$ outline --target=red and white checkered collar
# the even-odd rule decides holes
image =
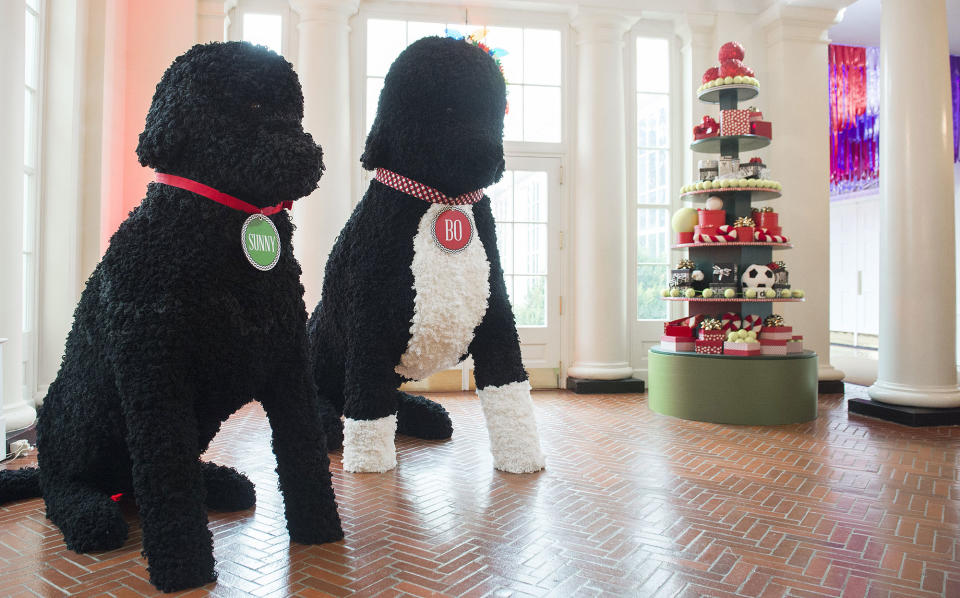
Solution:
[[[462,194],[455,197],[450,197],[433,188],[383,168],[377,168],[375,172],[375,179],[385,185],[404,193],[428,202],[450,205],[470,205],[479,202],[483,197],[484,191],[481,189]]]

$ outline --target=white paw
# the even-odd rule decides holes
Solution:
[[[510,383],[499,387],[487,387],[478,391],[490,439],[491,450],[496,469],[512,473],[529,473],[541,470],[545,464],[544,457],[540,447],[538,433],[528,381]]]
[[[394,440],[397,426],[397,418],[395,414],[373,420],[354,420],[347,417],[344,422],[344,434],[342,458],[342,464],[345,471],[356,473],[372,472],[379,473],[391,470],[397,466],[396,453]]]

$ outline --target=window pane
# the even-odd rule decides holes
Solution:
[[[269,14],[245,13],[242,21],[243,40],[259,45],[265,46],[278,54],[282,53],[282,19],[281,15]]]
[[[515,272],[513,255],[514,241],[514,225],[509,222],[496,222],[497,242],[498,251],[500,255],[501,266],[505,274],[509,275]]]
[[[524,53],[523,41],[524,37],[524,30],[520,28],[494,27],[488,27],[484,43],[493,49],[500,48],[508,53],[499,57],[507,81],[512,84],[519,84],[525,82],[524,75],[524,65],[523,61]]]
[[[542,171],[514,171],[515,187],[514,220],[524,222],[547,222],[547,173]]]
[[[556,30],[524,29],[524,51],[523,55],[524,63],[524,76],[523,83],[560,86],[561,82],[561,47],[560,32]]]
[[[445,37],[447,27],[444,23],[421,22],[408,22],[407,27],[406,46],[421,38],[431,36]]]
[[[367,23],[367,76],[385,76],[390,66],[396,57],[406,46],[406,30],[404,21],[369,19]]]
[[[486,194],[490,197],[493,214],[496,221],[513,221],[513,171],[505,171],[500,181],[494,185],[486,189]]]
[[[524,141],[543,142],[561,142],[560,91],[560,87],[546,87],[524,86],[524,102],[525,106],[524,121]]]
[[[22,250],[26,253],[33,253],[36,247],[35,243],[36,229],[36,205],[37,201],[36,192],[36,176],[24,173],[23,182],[23,208],[22,225],[23,237]]]
[[[36,113],[37,109],[34,99],[35,93],[30,90],[25,88],[24,93],[24,163],[27,167],[36,168],[37,117]]]
[[[669,96],[665,95],[637,93],[638,147],[667,147],[669,143]]]
[[[25,84],[35,90],[38,86],[39,49],[38,36],[38,20],[36,15],[29,11],[25,11]]]
[[[637,91],[641,91],[665,93],[669,93],[669,45],[667,39],[647,38],[637,38]]]
[[[666,263],[668,259],[668,252],[665,234],[668,218],[668,209],[637,209],[637,264],[652,263]]]
[[[507,85],[508,112],[505,116],[504,123],[504,139],[511,141],[523,141],[524,87],[522,85]]]
[[[670,196],[669,187],[669,152],[665,150],[639,150],[637,167],[638,203],[667,204]]]
[[[384,78],[372,77],[367,79],[366,110],[366,130],[369,131],[375,118],[380,94],[384,84]]]
[[[667,315],[667,302],[661,300],[661,290],[666,287],[668,268],[664,265],[638,265],[637,270],[637,319],[664,319]]]
[[[514,258],[515,274],[546,274],[547,249],[546,245],[547,229],[546,224],[525,224],[519,223],[513,225],[514,231]]]
[[[514,294],[510,297],[515,317],[515,321],[518,326],[546,326],[546,307],[545,303],[546,291],[546,276],[516,276],[513,281]]]
[[[30,8],[36,12],[39,12],[39,0],[26,0],[26,5]]]

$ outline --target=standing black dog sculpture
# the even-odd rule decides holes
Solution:
[[[427,438],[450,437],[450,418],[439,404],[398,391],[403,379],[416,380],[455,365],[469,354],[473,356],[478,390],[487,424],[495,467],[512,473],[533,472],[543,467],[529,384],[522,363],[518,337],[500,263],[491,204],[481,189],[499,180],[504,170],[502,134],[506,103],[504,78],[493,58],[475,44],[448,38],[423,38],[401,53],[389,70],[362,160],[365,169],[376,169],[376,177],[341,232],[327,261],[322,299],[311,316],[309,326],[314,376],[322,398],[346,418],[341,432],[339,419],[328,420],[328,438],[334,447],[343,434],[343,468],[353,472],[383,472],[396,466],[395,431]]]
[[[284,59],[264,48],[232,42],[196,46],[175,60],[158,85],[137,150],[141,163],[161,173],[141,203],[112,237],[109,248],[88,281],[77,308],[61,369],[47,396],[38,421],[39,486],[36,469],[0,473],[0,501],[42,493],[49,518],[61,529],[68,547],[79,552],[110,550],[122,546],[129,531],[112,493],[133,491],[140,514],[151,582],[165,592],[198,586],[216,579],[206,511],[250,509],[255,500],[253,484],[237,470],[199,460],[224,420],[254,397],[262,403],[270,421],[289,534],[293,541],[312,544],[337,540],[343,537],[333,492],[319,405],[309,371],[300,268],[291,251],[292,222],[283,207],[314,190],[322,172],[321,150],[301,127],[303,98],[296,74]]]

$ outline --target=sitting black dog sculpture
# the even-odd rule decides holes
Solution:
[[[504,78],[493,58],[480,47],[460,39],[424,38],[404,49],[389,70],[362,160],[364,168],[376,171],[376,178],[342,230],[327,260],[322,299],[308,323],[314,372],[321,399],[346,418],[341,430],[340,419],[328,419],[328,438],[334,446],[343,434],[343,469],[354,472],[383,472],[396,466],[394,435],[396,431],[426,438],[450,437],[450,418],[439,404],[398,391],[403,380],[421,379],[473,356],[477,386],[488,429],[495,467],[509,472],[534,472],[543,467],[529,384],[521,359],[519,341],[499,259],[491,203],[481,189],[499,180],[504,170],[503,125],[506,102]]]
[[[133,492],[138,507],[151,582],[165,592],[202,585],[216,578],[206,511],[250,509],[255,500],[253,484],[236,470],[199,460],[224,420],[254,397],[262,403],[270,422],[290,539],[307,544],[334,541],[343,537],[332,487],[320,408],[309,372],[300,268],[291,250],[292,223],[284,206],[314,190],[323,170],[321,149],[302,128],[303,102],[299,82],[290,64],[267,49],[238,42],[197,45],[174,61],[157,87],[137,151],[141,164],[156,169],[159,183],[149,185],[145,199],[120,226],[81,296],[59,374],[49,389],[38,422],[39,486],[36,469],[0,473],[0,501],[43,493],[49,519],[59,527],[69,548],[79,552],[110,550],[122,546],[129,531],[112,493]]]

